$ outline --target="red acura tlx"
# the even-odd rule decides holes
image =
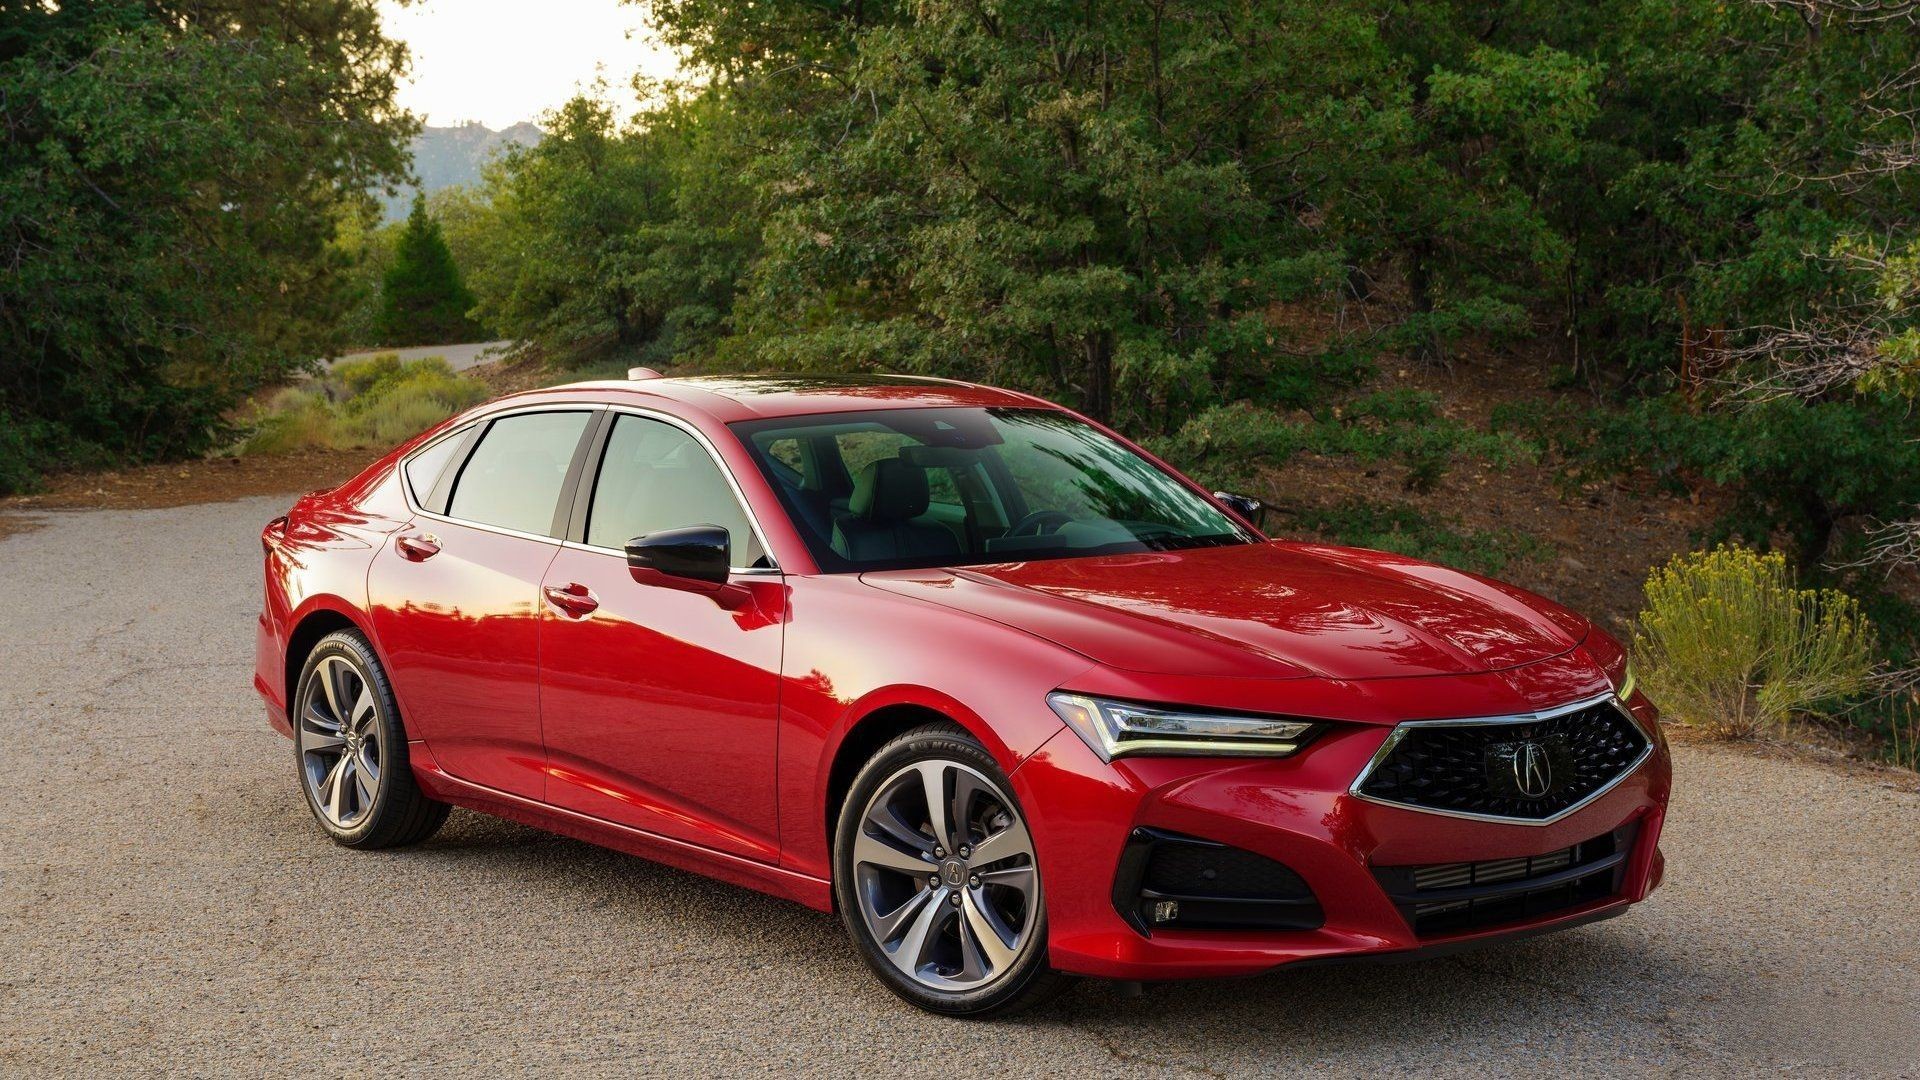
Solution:
[[[517,394],[458,415],[268,524],[255,682],[273,725],[292,738],[299,783],[320,826],[341,845],[374,849],[425,840],[459,804],[835,911],[870,968],[899,996],[939,1014],[984,1015],[1031,1005],[1076,975],[1131,980],[1240,975],[1300,962],[1429,954],[1620,915],[1659,884],[1670,765],[1654,706],[1637,690],[1620,644],[1584,618],[1520,588],[1392,554],[1264,538],[1253,499],[1206,491],[1102,425],[1023,393],[910,377],[662,378],[638,368],[632,378]]]

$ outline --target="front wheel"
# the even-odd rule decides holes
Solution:
[[[981,745],[957,726],[936,723],[909,731],[885,745],[858,773],[842,806],[835,843],[835,893],[841,917],[864,960],[893,992],[921,1008],[945,1015],[975,1017],[1012,1012],[1036,1004],[1064,987],[1066,979],[1046,966],[1044,897],[1032,838],[1005,776]]]

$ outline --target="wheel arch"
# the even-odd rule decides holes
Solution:
[[[906,731],[925,724],[943,722],[956,725],[980,742],[1008,773],[1016,763],[1008,760],[1009,750],[997,734],[971,710],[944,696],[897,689],[893,692],[869,695],[864,709],[856,705],[839,738],[834,743],[824,775],[821,805],[826,851],[832,852],[842,803],[860,769],[886,743]]]
[[[367,627],[341,603],[328,603],[325,598],[313,598],[306,607],[305,611],[294,619],[288,633],[283,662],[282,688],[291,724],[298,681],[307,658],[319,641],[331,633],[347,629],[357,630],[372,646],[373,638]]]

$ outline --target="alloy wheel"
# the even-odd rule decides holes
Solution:
[[[878,787],[862,813],[852,852],[859,914],[880,950],[897,969],[922,986],[947,992],[974,990],[991,983],[1013,969],[1031,941],[1040,907],[1039,885],[1031,837],[1013,802],[994,781],[967,765],[948,760],[926,760],[899,769]]]
[[[301,692],[298,730],[301,769],[310,799],[328,824],[347,831],[359,825],[374,808],[382,767],[381,731],[373,687],[367,675],[344,656],[328,655],[313,667]]]

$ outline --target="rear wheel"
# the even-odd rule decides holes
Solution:
[[[371,849],[416,843],[432,835],[446,819],[450,807],[425,796],[411,773],[405,736],[390,686],[370,644],[355,630],[341,630],[321,639],[305,661],[295,697],[293,716],[295,751],[303,793],[318,822],[335,841],[349,847]]]
[[[841,810],[835,845],[835,892],[841,916],[863,959],[896,994],[929,1011],[958,1017],[1003,1014],[1033,1005],[1061,989],[1067,980],[1047,967],[1045,906],[1033,841],[1005,776],[980,744],[956,726],[939,724],[913,729],[885,745],[856,776]]]

